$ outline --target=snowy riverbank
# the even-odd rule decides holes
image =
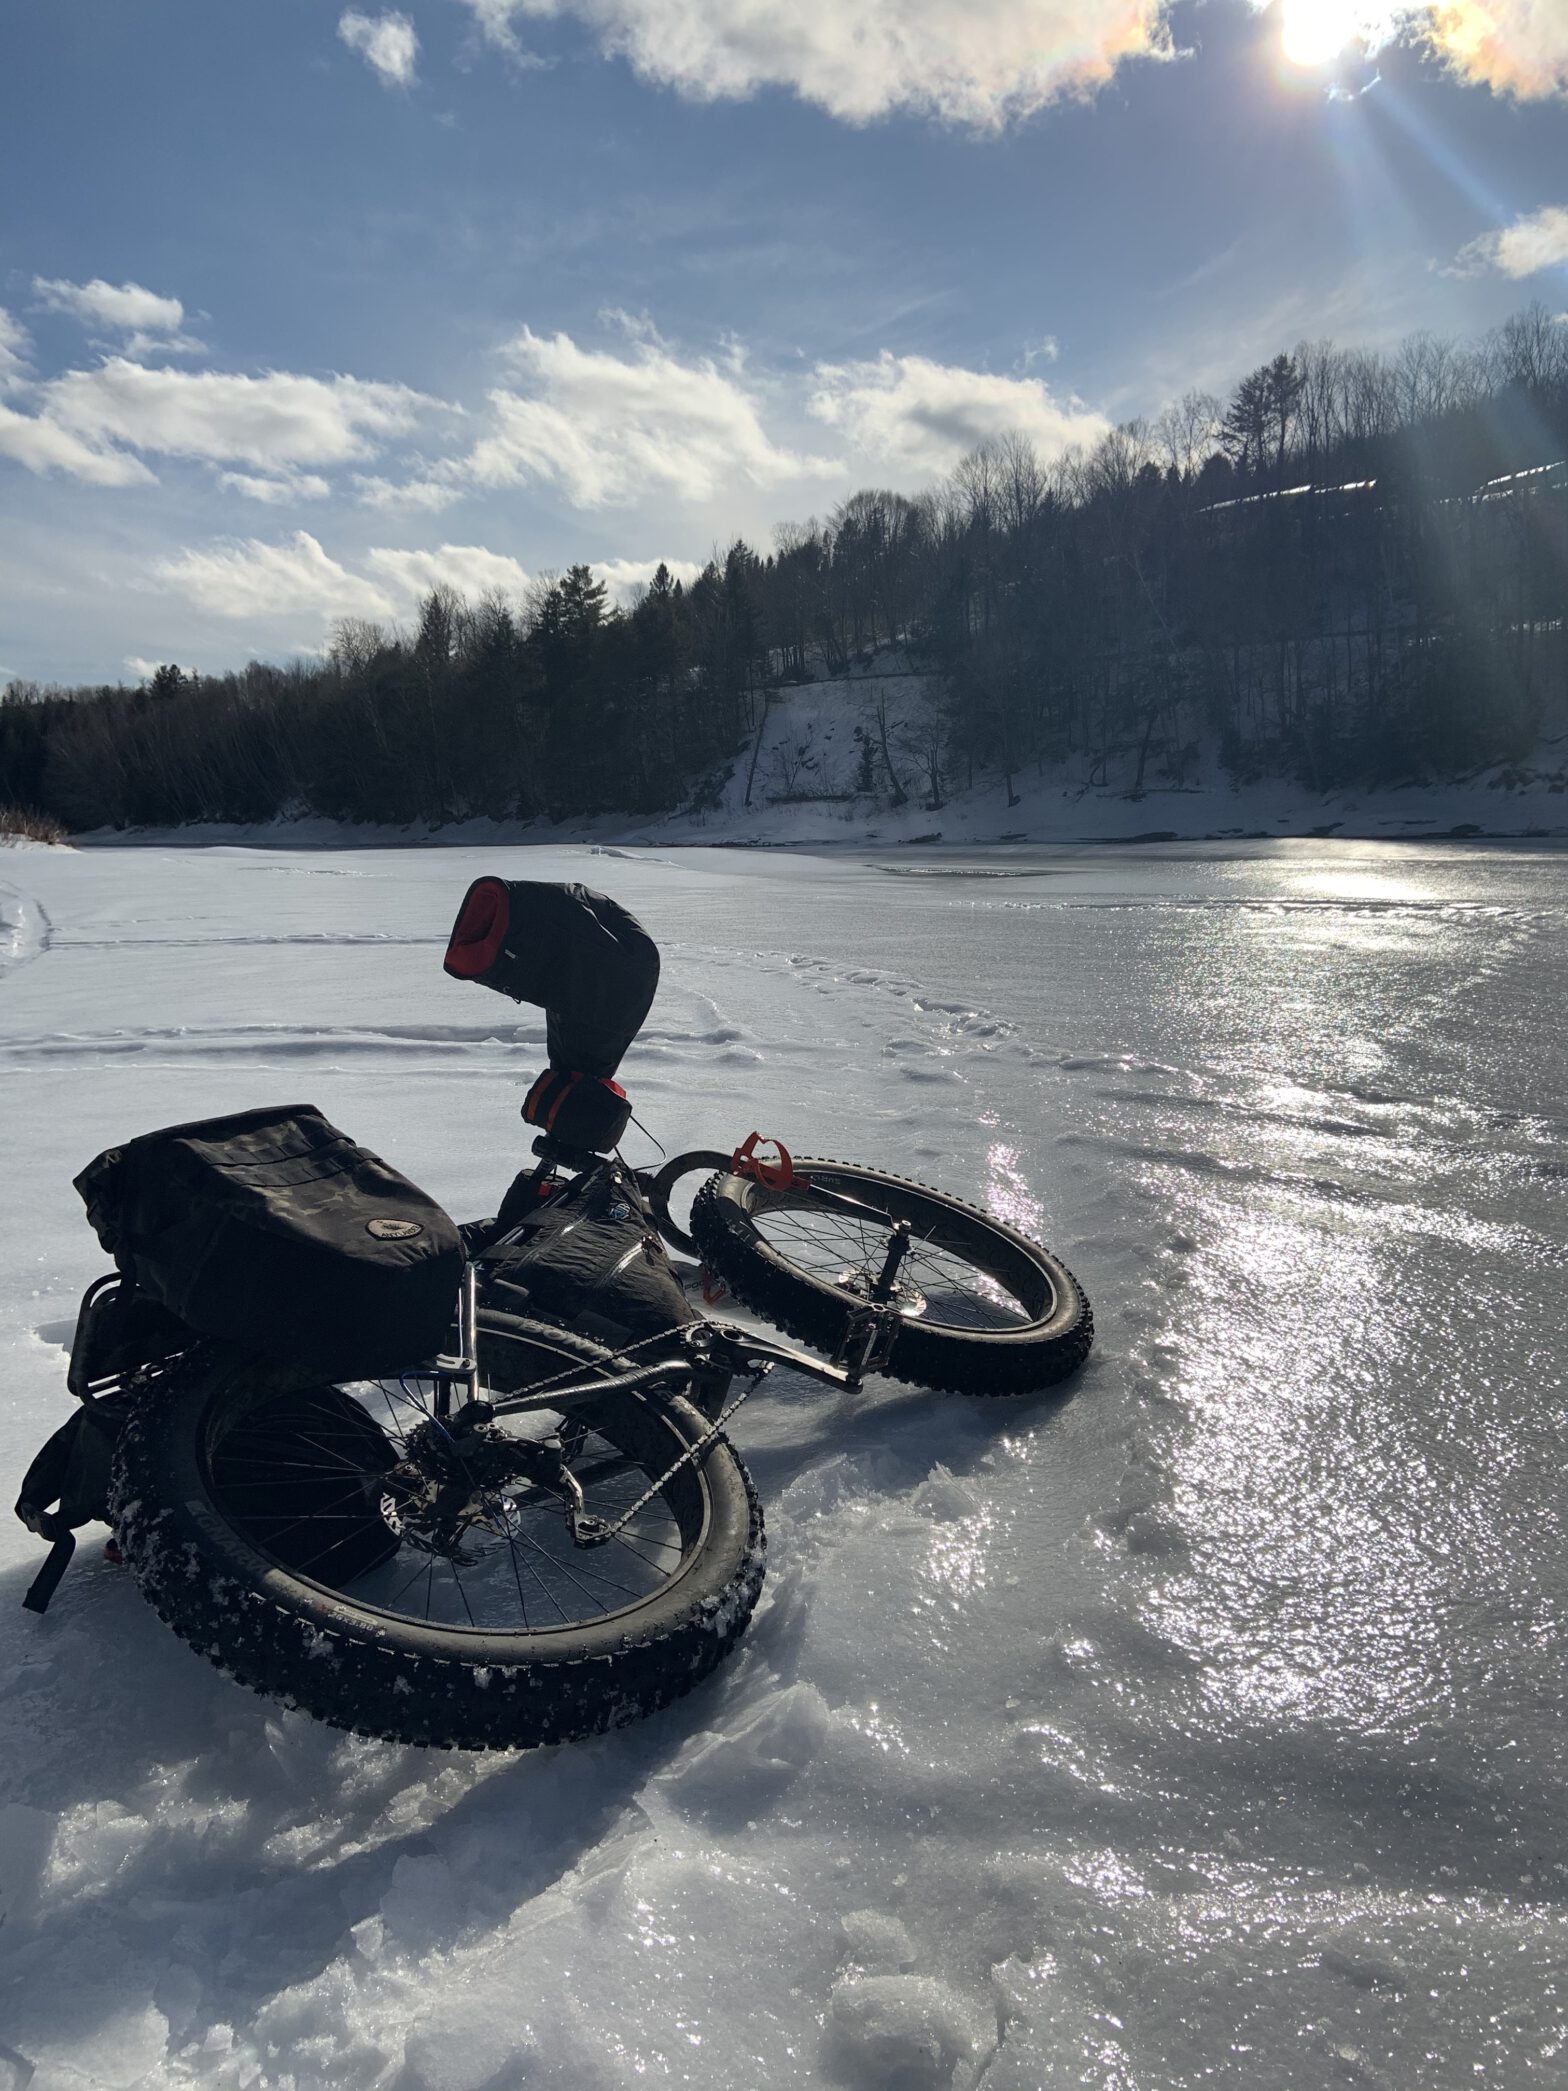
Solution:
[[[1439,836],[1508,839],[1568,839],[1568,732],[1543,742],[1526,761],[1445,782],[1319,792],[1278,776],[1238,785],[1208,748],[1179,788],[1160,779],[1156,764],[1147,765],[1146,789],[1131,790],[1139,766],[1123,755],[1103,773],[1082,757],[1013,776],[944,777],[942,803],[933,807],[919,751],[932,745],[933,680],[915,674],[873,673],[786,688],[772,695],[750,744],[708,786],[698,808],[650,817],[611,813],[553,823],[472,821],[401,828],[347,826],[313,817],[244,826],[216,824],[83,838],[94,841],[250,842],[288,847],[514,843],[805,848],[814,851],[937,845],[1131,843],[1278,838],[1402,839]],[[888,768],[908,796],[893,805]],[[875,791],[853,789],[869,775]]]

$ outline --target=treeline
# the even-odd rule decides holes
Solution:
[[[1076,753],[1095,779],[1135,789],[1188,774],[1208,741],[1236,774],[1286,770],[1317,786],[1448,774],[1524,755],[1568,697],[1568,329],[1537,305],[1475,345],[1416,336],[1388,355],[1307,343],[1246,375],[1226,402],[1200,393],[1046,466],[1021,439],[979,449],[928,494],[856,493],[823,522],[781,527],[767,556],[738,541],[685,588],[662,567],[638,603],[618,610],[585,566],[536,584],[522,603],[432,591],[413,632],[345,622],[325,663],[198,677],[168,665],[142,687],[59,690],[12,684],[0,701],[0,797],[79,827],[264,819],[290,811],[389,822],[657,810],[714,796],[774,685],[845,670],[890,643],[933,671],[942,694],[918,740],[919,786],[934,800],[982,766],[1007,773]],[[904,760],[866,758],[861,785],[895,793],[910,786]]]

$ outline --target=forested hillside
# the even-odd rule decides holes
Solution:
[[[859,491],[822,522],[781,526],[767,554],[738,541],[685,589],[662,568],[640,602],[619,610],[585,565],[537,583],[523,602],[430,594],[415,632],[343,623],[324,662],[195,675],[169,664],[140,689],[9,687],[0,701],[0,799],[82,827],[259,820],[299,810],[357,822],[649,812],[710,796],[755,725],[769,685],[833,674],[890,642],[939,676],[945,697],[917,763],[933,798],[985,769],[1009,776],[1066,753],[1087,754],[1101,780],[1133,787],[1185,775],[1208,740],[1237,776],[1285,772],[1316,787],[1434,776],[1523,757],[1568,699],[1568,326],[1537,305],[1473,346],[1418,335],[1388,355],[1307,343],[1248,374],[1225,402],[1201,393],[1047,465],[1016,439],[970,454],[938,488],[916,497]],[[887,793],[892,776],[870,736],[855,788]]]

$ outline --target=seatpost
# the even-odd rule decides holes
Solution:
[[[455,1384],[466,1389],[466,1403],[479,1400],[480,1381],[477,1317],[477,1269],[473,1260],[465,1260],[458,1298],[458,1348],[456,1356],[440,1355],[435,1360],[435,1414],[442,1423],[450,1419],[452,1412],[452,1391]]]

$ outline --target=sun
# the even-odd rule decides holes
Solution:
[[[1326,64],[1339,55],[1358,33],[1358,8],[1353,0],[1284,0],[1282,15],[1282,51],[1291,63],[1304,68],[1315,68]]]

